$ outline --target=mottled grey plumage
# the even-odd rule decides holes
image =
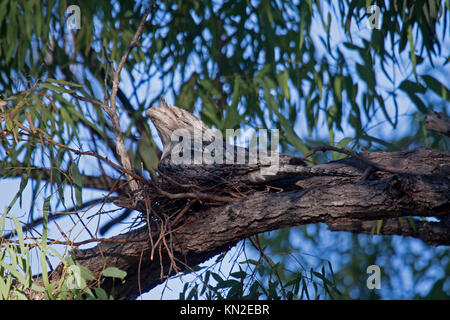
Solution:
[[[163,151],[158,168],[164,174],[181,183],[185,183],[201,185],[212,185],[223,182],[242,182],[246,184],[262,184],[271,182],[294,175],[298,176],[325,175],[329,174],[324,170],[305,166],[304,162],[299,158],[267,151],[267,155],[258,154],[258,159],[251,161],[251,154],[249,149],[231,145],[222,140],[218,141],[214,132],[199,119],[189,112],[175,106],[168,106],[162,99],[159,107],[149,108],[145,114],[150,117],[158,132],[163,144]],[[213,142],[223,146],[223,160],[220,164],[216,161],[211,163],[203,160],[199,163],[178,163],[173,158],[174,154],[178,156],[174,151],[180,141],[172,141],[171,137],[175,130],[184,130],[189,133],[191,137],[195,137],[195,131],[202,133],[200,140],[188,145],[192,156],[197,152],[203,154]],[[237,156],[241,151],[246,161],[238,165]],[[232,152],[234,156],[232,163],[226,161],[226,154]],[[278,163],[271,168],[271,161],[278,157]]]

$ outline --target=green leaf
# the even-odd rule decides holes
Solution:
[[[397,125],[397,117],[394,122],[392,120],[388,113],[386,106],[384,102],[384,99],[379,94],[375,93],[375,97],[379,103],[380,106],[385,116],[386,120],[388,120],[395,129],[396,123]]]
[[[416,106],[421,113],[425,114],[429,112],[428,108],[426,106],[420,98],[416,95],[412,93],[408,95],[412,101]]]
[[[217,289],[230,288],[236,286],[240,286],[240,281],[232,279],[228,279],[230,280],[225,280],[218,283],[216,286]]]
[[[109,300],[108,296],[106,292],[103,288],[96,287],[95,289],[94,287],[94,290],[96,297],[100,299],[101,300]]]
[[[413,220],[412,216],[408,216],[407,218],[411,228],[413,229],[414,233],[418,232],[417,231],[417,230],[414,219]]]
[[[282,72],[277,74],[277,79],[278,83],[282,90],[284,97],[289,100],[289,89],[288,85],[289,73],[287,69]]]
[[[115,267],[109,267],[105,269],[104,269],[102,273],[103,276],[106,277],[118,278],[122,279],[126,277],[127,273]]]
[[[84,279],[88,281],[94,280],[94,276],[92,274],[90,270],[85,267],[80,265],[79,268],[80,274],[82,277]]]
[[[216,280],[218,283],[218,284],[222,283],[224,281],[217,273],[211,272],[211,274],[215,281]]]
[[[48,78],[44,80],[50,83],[56,83],[62,85],[66,85],[74,87],[85,87],[82,85],[73,83],[68,81],[55,79],[51,78]]]
[[[87,286],[86,282],[82,276],[82,272],[80,266],[76,265],[69,265],[68,270],[72,273],[67,278],[67,285],[68,289],[83,289]]]
[[[422,78],[430,89],[432,90],[443,98],[448,101],[450,101],[450,90],[443,84],[434,78],[428,75],[423,75]]]
[[[3,214],[0,217],[0,235],[3,234],[3,233],[5,229],[5,220],[7,215],[7,211],[5,210]]]
[[[11,275],[8,275],[8,277],[5,277],[6,282],[5,280],[4,282],[4,277],[0,277],[0,300],[9,300],[9,294],[11,286],[12,280]]]
[[[228,108],[226,114],[224,124],[224,129],[233,128],[237,125],[237,120],[239,115],[237,110],[240,96],[240,90],[241,80],[239,75],[234,78],[233,97],[231,106]]]
[[[207,79],[204,79],[200,81],[200,85],[203,87],[206,92],[207,93],[212,95],[219,99],[221,98],[221,94],[214,85],[211,80]]]
[[[418,93],[422,94],[426,92],[426,88],[424,87],[419,83],[410,81],[411,80],[404,80],[399,86],[399,88],[408,94],[414,93]]]
[[[49,196],[44,200],[43,209],[43,224],[42,241],[40,244],[40,260],[42,273],[42,277],[44,285],[45,291],[45,295],[47,299],[53,299],[53,289],[54,285],[49,282],[47,267],[47,262],[46,258],[47,252],[47,245],[48,223],[48,213],[50,210],[50,200],[51,196]]]
[[[417,62],[416,63],[415,47],[412,32],[412,25],[409,25],[407,32],[407,35],[408,41],[410,44],[410,57],[412,64],[413,68],[413,72],[416,78],[417,78],[416,66]]]
[[[2,2],[1,0],[0,7],[0,22],[3,22],[3,20],[5,16],[8,11],[6,8],[8,4],[11,1],[7,0],[3,0]]]
[[[301,139],[298,136],[293,129],[291,124],[290,123],[278,110],[274,110],[277,115],[278,118],[284,129],[284,132],[289,143],[295,147],[296,149],[302,153],[304,153],[308,152],[308,149]]]
[[[252,264],[257,266],[261,265],[261,263],[253,259],[247,259],[249,260],[241,261],[240,264]]]
[[[377,220],[376,233],[377,234],[379,235],[381,231],[382,223],[383,225],[383,220]]]
[[[16,232],[18,237],[21,250],[22,253],[26,252],[25,251],[24,240],[24,236],[21,224],[17,218],[13,214],[12,219],[13,220],[15,227],[15,232]]]
[[[28,282],[22,272],[21,272],[16,269],[17,265],[14,265],[4,264],[3,267],[8,270],[15,279],[19,281],[24,287],[28,287]],[[11,252],[10,253],[9,251],[10,255],[11,260],[13,257],[11,254]]]
[[[50,200],[51,196],[49,196],[44,200],[43,209],[43,225],[42,242],[44,246],[46,246],[48,229],[48,215],[50,211]]]
[[[372,67],[364,66],[360,64],[357,63],[356,66],[358,73],[361,77],[366,83],[369,89],[370,89],[374,90],[375,86],[375,75]]]
[[[189,300],[198,299],[198,284],[195,284],[194,289],[193,287],[186,298],[186,300]]]
[[[135,166],[140,169],[140,163],[136,162],[141,160],[144,164],[144,168],[149,171],[154,170],[157,168],[158,162],[159,161],[154,145],[148,140],[150,139],[143,138],[138,141],[137,150],[137,154]]]
[[[337,147],[342,148],[346,147],[349,143],[355,140],[355,138],[346,137],[342,139],[336,144]]]
[[[244,279],[246,276],[247,275],[246,272],[242,271],[236,271],[238,272],[234,272],[230,273],[230,276],[238,279]]]
[[[83,183],[83,176],[80,172],[76,163],[73,162],[71,166],[72,170],[73,184],[74,182],[75,189],[75,193],[76,201],[78,206],[81,207],[83,203],[82,197]]]
[[[73,90],[65,89],[65,88],[57,86],[47,83],[41,83],[37,86],[49,89],[57,92],[64,93],[72,93],[75,91]]]
[[[53,298],[52,297],[52,286],[49,281],[47,267],[45,256],[46,256],[46,251],[44,251],[41,247],[40,259],[42,274],[42,278],[44,285],[46,298],[49,299]]]

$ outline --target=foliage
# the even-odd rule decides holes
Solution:
[[[113,299],[113,294],[108,295],[100,285],[104,277],[120,278],[121,279],[125,278],[126,273],[114,267],[105,268],[96,280],[90,271],[78,263],[69,255],[63,256],[56,250],[45,242],[48,240],[43,237],[41,242],[35,239],[32,241],[26,239],[20,223],[17,218],[13,216],[13,220],[17,237],[17,241],[11,241],[1,238],[0,247],[0,300],[21,300],[36,299],[59,300],[109,300]],[[52,257],[56,257],[63,266],[62,275],[58,282],[51,281],[47,275],[48,270],[47,263]],[[42,284],[36,281],[35,274],[32,264],[32,251],[35,249],[39,251],[38,255],[41,263],[42,277]],[[0,221],[0,234],[4,232],[5,226],[6,214],[2,214]],[[47,225],[44,225],[44,233],[47,233]]]
[[[259,127],[280,129],[282,152],[303,153],[322,142],[358,150],[394,150],[420,145],[448,149],[448,141],[425,130],[423,116],[430,111],[448,112],[450,93],[448,86],[448,25],[450,2],[429,0],[411,1],[316,1],[292,0],[230,1],[158,0],[137,47],[133,48],[123,70],[119,94],[120,116],[126,147],[138,172],[150,179],[159,157],[158,142],[143,112],[162,96],[170,98],[177,105],[197,114],[209,125],[218,129]],[[71,212],[70,219],[83,220],[77,214],[88,209],[116,192],[109,183],[103,184],[103,195],[96,199],[86,197],[85,191],[100,173],[116,179],[122,174],[112,164],[119,163],[111,122],[100,106],[111,90],[113,72],[136,31],[142,14],[151,2],[129,0],[77,2],[81,8],[81,30],[68,30],[66,9],[72,1],[2,0],[0,6],[0,175],[4,179],[20,178],[20,184],[14,198],[7,205],[7,213],[20,206],[31,187],[31,202],[27,218],[30,225],[42,224],[45,216],[35,205],[40,199],[60,211]],[[280,289],[290,287],[291,298],[296,297],[307,274],[294,272],[294,276],[273,284],[238,274],[217,284],[233,295],[245,283],[251,285],[247,295],[259,293],[271,298],[290,298]],[[30,269],[27,246],[3,245],[3,263],[9,259],[16,264],[9,265],[5,285],[15,279],[29,289]],[[320,228],[310,236],[304,227],[261,236],[273,253],[290,251],[292,234],[308,239],[318,248],[321,244],[309,238],[319,237],[324,231]],[[92,219],[83,219],[86,229],[93,228],[92,235],[102,232],[131,215],[123,209],[100,229]],[[380,28],[369,30],[365,25],[369,15],[366,8],[372,4],[378,5],[382,14]],[[282,259],[269,268],[263,261],[253,267],[268,280],[278,266],[284,269],[286,261]],[[359,236],[347,251],[347,255],[368,243]],[[66,296],[70,293],[55,294],[47,284],[42,288],[47,297]],[[41,266],[49,251],[43,238],[41,242]],[[48,209],[48,221],[66,217]],[[97,204],[95,218],[111,211]],[[391,248],[390,240],[385,239],[378,249]],[[361,249],[361,259],[366,262],[373,258]],[[339,268],[344,275],[353,266],[342,264]],[[436,283],[436,292],[445,293],[445,285]],[[73,265],[69,257],[60,257],[70,269]],[[212,298],[226,297],[216,291],[209,291]],[[444,258],[437,258],[436,264],[449,265]],[[22,268],[23,274],[13,273],[15,266]]]
[[[185,284],[179,298],[185,300],[204,298],[210,300],[236,299],[249,300],[263,299],[268,300],[295,300],[327,298],[332,299],[338,298],[342,293],[337,288],[332,267],[329,261],[323,264],[318,272],[312,268],[307,269],[298,259],[294,253],[288,257],[295,262],[295,268],[289,269],[285,262],[276,262],[271,258],[272,254],[265,252],[258,247],[259,254],[258,259],[248,259],[239,262],[238,271],[230,272],[224,277],[220,270],[203,267],[190,270],[185,274],[195,273],[199,280]],[[259,237],[255,237],[257,242]]]

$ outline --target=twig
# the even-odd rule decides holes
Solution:
[[[174,259],[173,252],[173,248],[169,248],[169,247],[166,241],[165,236],[163,236],[162,239],[164,245],[166,249],[168,255],[171,262],[168,273],[169,276],[173,268],[174,269],[175,273],[179,273],[179,270]]]
[[[142,182],[146,182],[146,180],[133,172],[133,170],[129,170],[125,168],[98,154],[94,152],[90,151],[81,151],[67,146],[51,139],[47,138],[41,136],[40,139],[41,143],[44,141],[51,144],[64,149],[72,152],[78,155],[87,155],[95,157],[101,160],[106,162],[119,171],[131,176],[135,179]],[[26,134],[33,137],[37,134],[34,133],[28,128],[24,126],[17,122],[19,127],[27,132]]]
[[[175,218],[172,222],[171,220],[171,224],[175,226],[176,224],[184,215],[192,206],[194,204],[199,200],[195,199],[194,200],[189,202],[181,211]]]
[[[151,206],[149,207],[153,215],[160,221],[161,221],[161,225],[159,227],[159,236],[156,242],[153,243],[153,239],[151,239],[152,244],[151,247],[150,260],[153,261],[154,255],[154,251],[156,247],[157,247],[162,236],[164,232],[163,229],[163,221],[162,219]]]
[[[145,199],[146,215],[146,219],[149,236],[151,247],[152,248],[151,252],[153,253],[154,247],[153,236],[152,236],[150,220],[150,216],[151,204],[148,202],[151,201],[147,198]],[[153,260],[153,254],[151,254],[151,260]]]
[[[68,94],[70,94],[70,95],[76,99],[79,100],[93,104],[96,104],[103,108],[105,108],[105,104],[98,100],[94,98],[87,98],[83,96],[81,96],[73,92],[72,92]]]
[[[76,208],[71,208],[66,211],[58,212],[48,212],[48,220],[49,222],[65,216],[73,213],[88,210],[99,203],[100,203],[107,200],[104,197],[100,198],[85,202],[77,211]],[[37,226],[43,223],[44,218],[38,218],[34,220],[23,226],[22,227],[23,231],[27,231],[32,229]],[[8,233],[3,235],[4,240],[5,239],[10,239],[13,235],[14,237],[14,232],[10,232]],[[108,199],[108,200],[112,201],[113,199],[112,198]],[[86,209],[84,208],[89,207]]]
[[[133,175],[128,173],[130,172],[134,173],[133,167],[130,159],[124,144],[123,135],[118,116],[116,111],[117,107],[116,103],[116,99],[119,87],[120,75],[121,71],[125,64],[131,51],[136,45],[138,40],[142,33],[148,16],[154,7],[154,0],[145,12],[141,20],[138,28],[124,55],[121,58],[116,70],[114,71],[112,88],[110,96],[110,105],[108,106],[104,105],[103,108],[110,118],[113,126],[113,130],[116,140],[116,149],[118,156],[119,154],[120,161],[123,166],[128,172],[126,172],[126,177],[130,184],[130,189],[133,191],[140,189],[138,183],[133,179]]]
[[[138,267],[138,286],[139,294],[142,295],[141,284],[141,265],[143,257],[144,249],[144,247],[143,246],[140,255],[140,257]]]
[[[138,238],[117,239],[111,238],[92,238],[85,240],[77,242],[72,241],[68,240],[64,241],[49,239],[47,245],[61,244],[62,245],[79,246],[90,243],[95,242],[121,243],[136,242],[144,242],[148,241],[148,237],[142,237]],[[18,240],[11,240],[6,238],[0,237],[1,242],[5,241],[7,243],[18,243]],[[31,248],[38,246],[38,244],[28,243],[23,244]],[[32,240],[37,241],[41,240],[40,238],[28,237],[23,240]]]
[[[160,171],[157,172],[162,176],[160,177],[162,177],[170,183],[181,188],[185,189],[189,189],[191,188],[196,189],[200,189],[200,187],[196,185],[190,184],[183,184],[179,183],[170,177],[166,175]]]
[[[161,195],[168,198],[173,200],[176,199],[185,199],[192,198],[200,200],[209,200],[221,202],[229,202],[233,200],[233,198],[221,196],[219,196],[211,194],[207,194],[199,192],[195,192],[179,193],[173,194],[165,191],[155,186],[156,191]]]

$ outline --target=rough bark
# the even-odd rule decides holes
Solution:
[[[411,221],[405,219],[391,218],[387,219],[379,220],[381,224],[379,228],[379,232],[384,235],[397,235],[415,237],[430,245],[436,246],[439,245],[450,245],[450,226],[446,218],[438,222],[426,222],[415,219]],[[328,228],[333,231],[347,231],[362,234],[377,234],[378,222],[370,221],[355,221],[351,222],[345,221],[340,222],[340,221],[328,223]]]
[[[181,271],[194,266],[228,249],[241,240],[262,232],[293,226],[320,222],[327,223],[331,230],[344,230],[355,232],[368,233],[371,229],[374,221],[382,219],[387,221],[380,230],[380,234],[397,234],[417,237],[433,245],[449,245],[450,226],[447,222],[450,210],[450,183],[449,174],[450,152],[421,148],[413,150],[401,152],[375,152],[362,154],[368,159],[378,164],[404,169],[406,173],[391,174],[384,172],[373,173],[368,180],[345,177],[311,177],[298,181],[294,187],[282,192],[257,191],[247,196],[221,206],[205,208],[186,216],[183,225],[166,238],[173,248],[173,254]],[[166,279],[161,277],[161,267],[166,277],[169,272],[170,260],[165,251],[155,252],[153,260],[150,259],[151,246],[147,239],[149,232],[147,226],[112,238],[110,242],[99,243],[96,247],[84,250],[75,250],[77,261],[95,273],[99,272],[106,266],[115,266],[127,272],[128,275],[124,284],[114,283],[115,296],[120,299],[135,299],[142,292],[146,292]],[[412,216],[436,217],[442,221],[439,225],[435,223],[421,222],[413,232],[401,224],[395,226],[398,217]],[[364,172],[364,164],[354,159],[348,159],[319,166],[332,168],[339,167]],[[109,291],[114,284],[106,281],[102,286]],[[152,230],[153,238],[157,238],[158,234],[157,230]]]
[[[431,130],[443,135],[450,137],[450,120],[441,112],[435,112],[428,114],[426,117],[426,129]]]

